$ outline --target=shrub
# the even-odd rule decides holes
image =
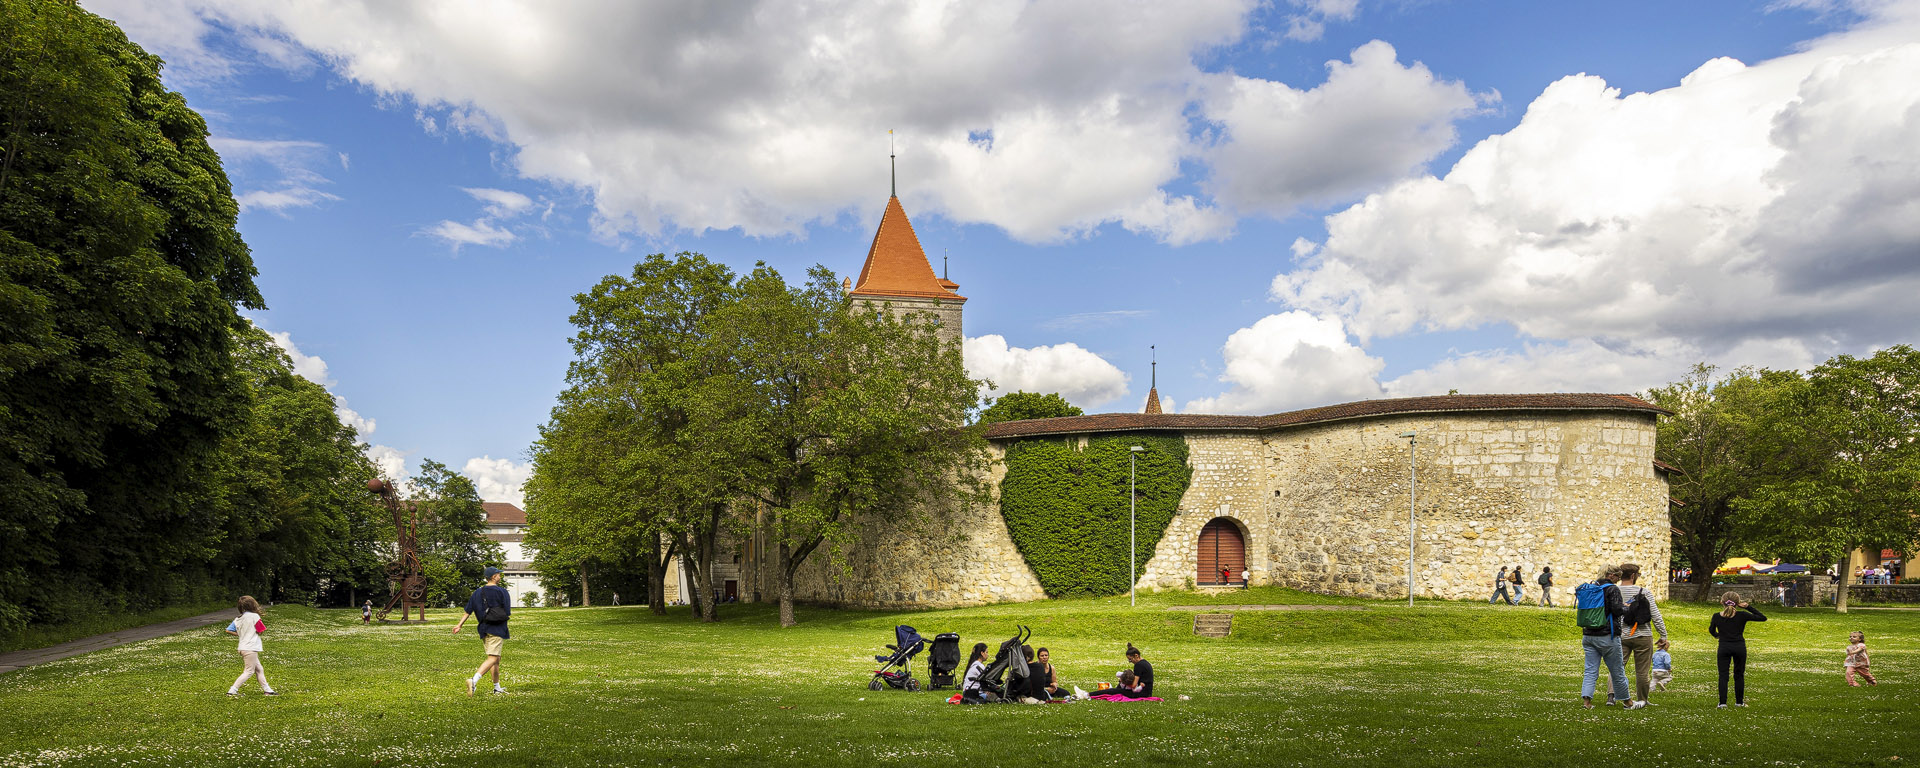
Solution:
[[[1129,534],[1128,478],[1130,445],[1145,448],[1138,456],[1134,486],[1137,500],[1135,569],[1149,559],[1177,510],[1191,477],[1186,443],[1178,436],[1124,434],[1093,437],[1082,450],[1072,440],[1034,439],[1013,443],[1006,455],[1007,472],[1001,486],[1001,510],[1013,541],[1050,597],[1109,595],[1124,592],[1130,587],[1125,556]]]

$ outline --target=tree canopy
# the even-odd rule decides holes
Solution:
[[[1084,415],[1083,410],[1071,404],[1057,393],[1044,394],[1021,391],[1015,391],[999,397],[980,413],[976,423],[984,426],[1009,421]]]

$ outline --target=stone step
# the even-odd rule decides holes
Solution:
[[[1232,614],[1196,614],[1194,621],[1194,632],[1195,636],[1224,638],[1229,636],[1231,631]]]

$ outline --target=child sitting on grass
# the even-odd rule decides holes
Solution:
[[[1652,656],[1650,681],[1657,690],[1666,691],[1672,679],[1672,663],[1670,653],[1663,648],[1655,651]]]
[[[237,608],[241,615],[224,630],[229,634],[238,637],[238,650],[243,660],[243,671],[226,693],[231,696],[239,696],[239,689],[249,678],[257,675],[261,687],[268,696],[278,695],[268,682],[258,657],[263,649],[262,636],[265,630],[258,603],[252,596],[241,596],[238,601]]]
[[[1863,631],[1853,631],[1849,637],[1849,644],[1846,649],[1845,676],[1849,686],[1857,687],[1856,674],[1867,682],[1869,686],[1877,685],[1877,681],[1868,669],[1870,661]]]

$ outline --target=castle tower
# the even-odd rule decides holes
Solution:
[[[891,195],[864,265],[848,293],[852,297],[874,303],[890,303],[896,310],[929,312],[938,320],[941,340],[958,345],[962,339],[962,311],[966,298],[956,293],[958,285],[942,276],[936,276],[897,197]]]

